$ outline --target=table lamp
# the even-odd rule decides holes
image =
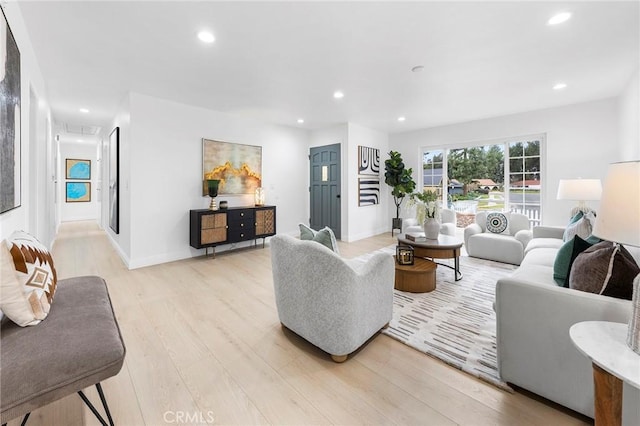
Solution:
[[[600,200],[602,189],[601,181],[598,179],[561,179],[558,186],[557,199],[560,200],[567,200],[578,201],[578,205],[571,210],[571,217],[580,212],[586,213],[591,210],[586,206],[586,201],[595,201]]]
[[[218,193],[218,188],[220,181],[220,180],[215,179],[213,180],[207,180],[207,184],[208,194],[211,198],[211,202],[209,208],[211,210],[218,210],[218,208],[216,204],[215,197],[217,197]]]
[[[617,243],[631,246],[640,247],[640,161],[631,161],[610,164],[602,193],[602,197],[599,210],[592,234],[600,238]],[[632,301],[632,309],[627,340],[628,347],[640,355],[640,277],[635,277]]]

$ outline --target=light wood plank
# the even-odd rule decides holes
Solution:
[[[131,271],[126,269],[105,233],[92,222],[62,223],[52,252],[60,278],[93,274],[105,277],[127,347],[125,366],[117,376],[106,381],[103,385],[116,425],[167,425],[166,411],[182,411],[205,421],[211,411],[215,424],[430,424],[569,425],[590,424],[589,419],[518,390],[511,395],[383,335],[374,338],[342,364],[335,364],[327,354],[280,326],[274,301],[269,248],[218,254],[215,258],[200,257]],[[75,394],[34,411],[28,425],[96,425],[97,421]],[[338,242],[342,257],[351,258],[396,243],[389,232],[352,243]],[[87,394],[92,401],[98,401],[95,389],[89,388]],[[21,419],[14,419],[8,424],[17,426]]]

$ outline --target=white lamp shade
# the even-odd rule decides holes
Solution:
[[[598,179],[561,179],[558,186],[557,199],[562,200],[587,201],[593,201],[600,200],[602,189],[601,181]]]
[[[610,164],[602,193],[602,198],[593,231],[594,236],[625,245],[640,246],[640,161],[633,161]]]

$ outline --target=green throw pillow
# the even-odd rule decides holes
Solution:
[[[300,234],[300,240],[312,240],[316,233],[316,231],[301,223],[299,224]]]
[[[558,286],[569,287],[569,276],[572,264],[578,255],[593,245],[599,243],[600,239],[592,235],[585,240],[576,235],[571,240],[564,243],[558,251],[554,264],[553,273],[553,277]]]
[[[299,224],[300,234],[300,240],[311,240],[322,244],[336,253],[339,253],[337,242],[334,233],[328,226],[318,231],[316,231],[309,227],[301,223]]]

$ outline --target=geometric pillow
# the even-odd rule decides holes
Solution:
[[[333,251],[337,254],[339,254],[339,251],[335,235],[332,230],[328,226],[318,231],[316,231],[309,227],[301,223],[299,224],[300,234],[300,240],[311,240],[319,243],[325,246]]]
[[[0,303],[0,308],[8,317],[21,326],[37,324],[48,315],[57,285],[57,275],[51,255],[45,246],[40,243],[34,236],[22,231],[16,231],[8,237],[2,249],[7,249],[13,262],[15,280],[10,280],[21,290],[22,296],[27,302],[26,309],[19,308],[16,312],[15,307],[26,306],[12,298],[6,299],[3,293]],[[6,290],[4,281],[2,288]],[[8,308],[11,302],[13,308]]]
[[[493,233],[499,234],[503,233],[507,230],[508,226],[508,220],[505,214],[497,212],[492,212],[487,215],[486,228],[488,232]]]
[[[633,280],[640,273],[640,269],[631,255],[623,246],[606,241],[594,245],[577,256],[571,269],[569,279],[570,288],[623,299],[631,300],[633,291]]]

